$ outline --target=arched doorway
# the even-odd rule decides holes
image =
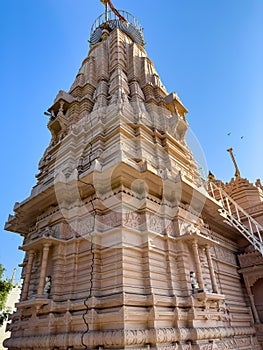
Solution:
[[[260,278],[253,286],[251,289],[254,296],[254,300],[255,304],[258,314],[261,323],[263,323],[263,278]]]

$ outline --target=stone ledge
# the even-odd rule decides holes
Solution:
[[[34,299],[28,299],[15,304],[16,308],[18,309],[22,309],[35,307],[38,310],[43,306],[48,304],[52,301],[51,300],[43,297],[37,297]]]
[[[195,299],[204,300],[213,300],[217,301],[221,300],[225,300],[225,295],[221,294],[214,293],[208,292],[199,292],[192,295]]]

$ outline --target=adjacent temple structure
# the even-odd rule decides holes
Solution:
[[[263,250],[262,237],[263,211],[263,193],[260,181],[253,184],[239,175],[226,184],[211,177],[208,182],[201,178],[195,159],[185,140],[188,124],[186,117],[187,110],[176,93],[168,94],[145,50],[143,32],[137,20],[125,11],[113,11],[107,7],[109,1],[103,1],[106,10],[95,22],[91,30],[90,49],[69,91],[60,91],[48,111],[51,141],[39,163],[37,181],[28,199],[14,205],[14,215],[8,218],[6,229],[24,236],[22,249],[25,253],[22,272],[23,284],[20,300],[8,326],[11,336],[3,345],[11,350],[122,349],[137,350],[152,349],[157,350],[261,350],[263,342]]]

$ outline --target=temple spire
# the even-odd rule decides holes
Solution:
[[[13,287],[14,285],[15,278],[16,274],[16,270],[18,269],[14,268],[13,271],[12,278],[11,279],[11,283]]]
[[[233,148],[230,148],[226,150],[230,153],[236,172],[235,170],[235,175],[236,179],[238,177],[240,177],[240,172],[235,159],[233,152]]]

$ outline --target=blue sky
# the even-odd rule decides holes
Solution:
[[[233,147],[242,176],[254,182],[258,178],[263,179],[263,164],[262,159],[263,137],[263,0],[168,0],[164,1],[142,0],[113,0],[116,8],[126,10],[136,16],[143,26],[148,56],[152,59],[163,82],[169,92],[176,91],[189,111],[188,118],[191,129],[190,133],[196,139],[194,149],[199,143],[208,168],[219,178],[228,182],[235,173],[227,149]],[[1,76],[1,122],[2,130],[0,150],[2,163],[0,197],[1,195],[0,261],[7,269],[7,275],[11,276],[13,268],[22,263],[23,255],[17,248],[22,242],[18,235],[4,231],[3,226],[16,201],[21,201],[26,198],[35,182],[38,162],[50,140],[50,134],[46,126],[47,120],[43,113],[52,103],[59,89],[68,90],[76,75],[82,61],[88,53],[88,40],[92,23],[103,11],[103,7],[99,0],[14,0],[1,2],[0,28],[2,36],[0,62]]]

